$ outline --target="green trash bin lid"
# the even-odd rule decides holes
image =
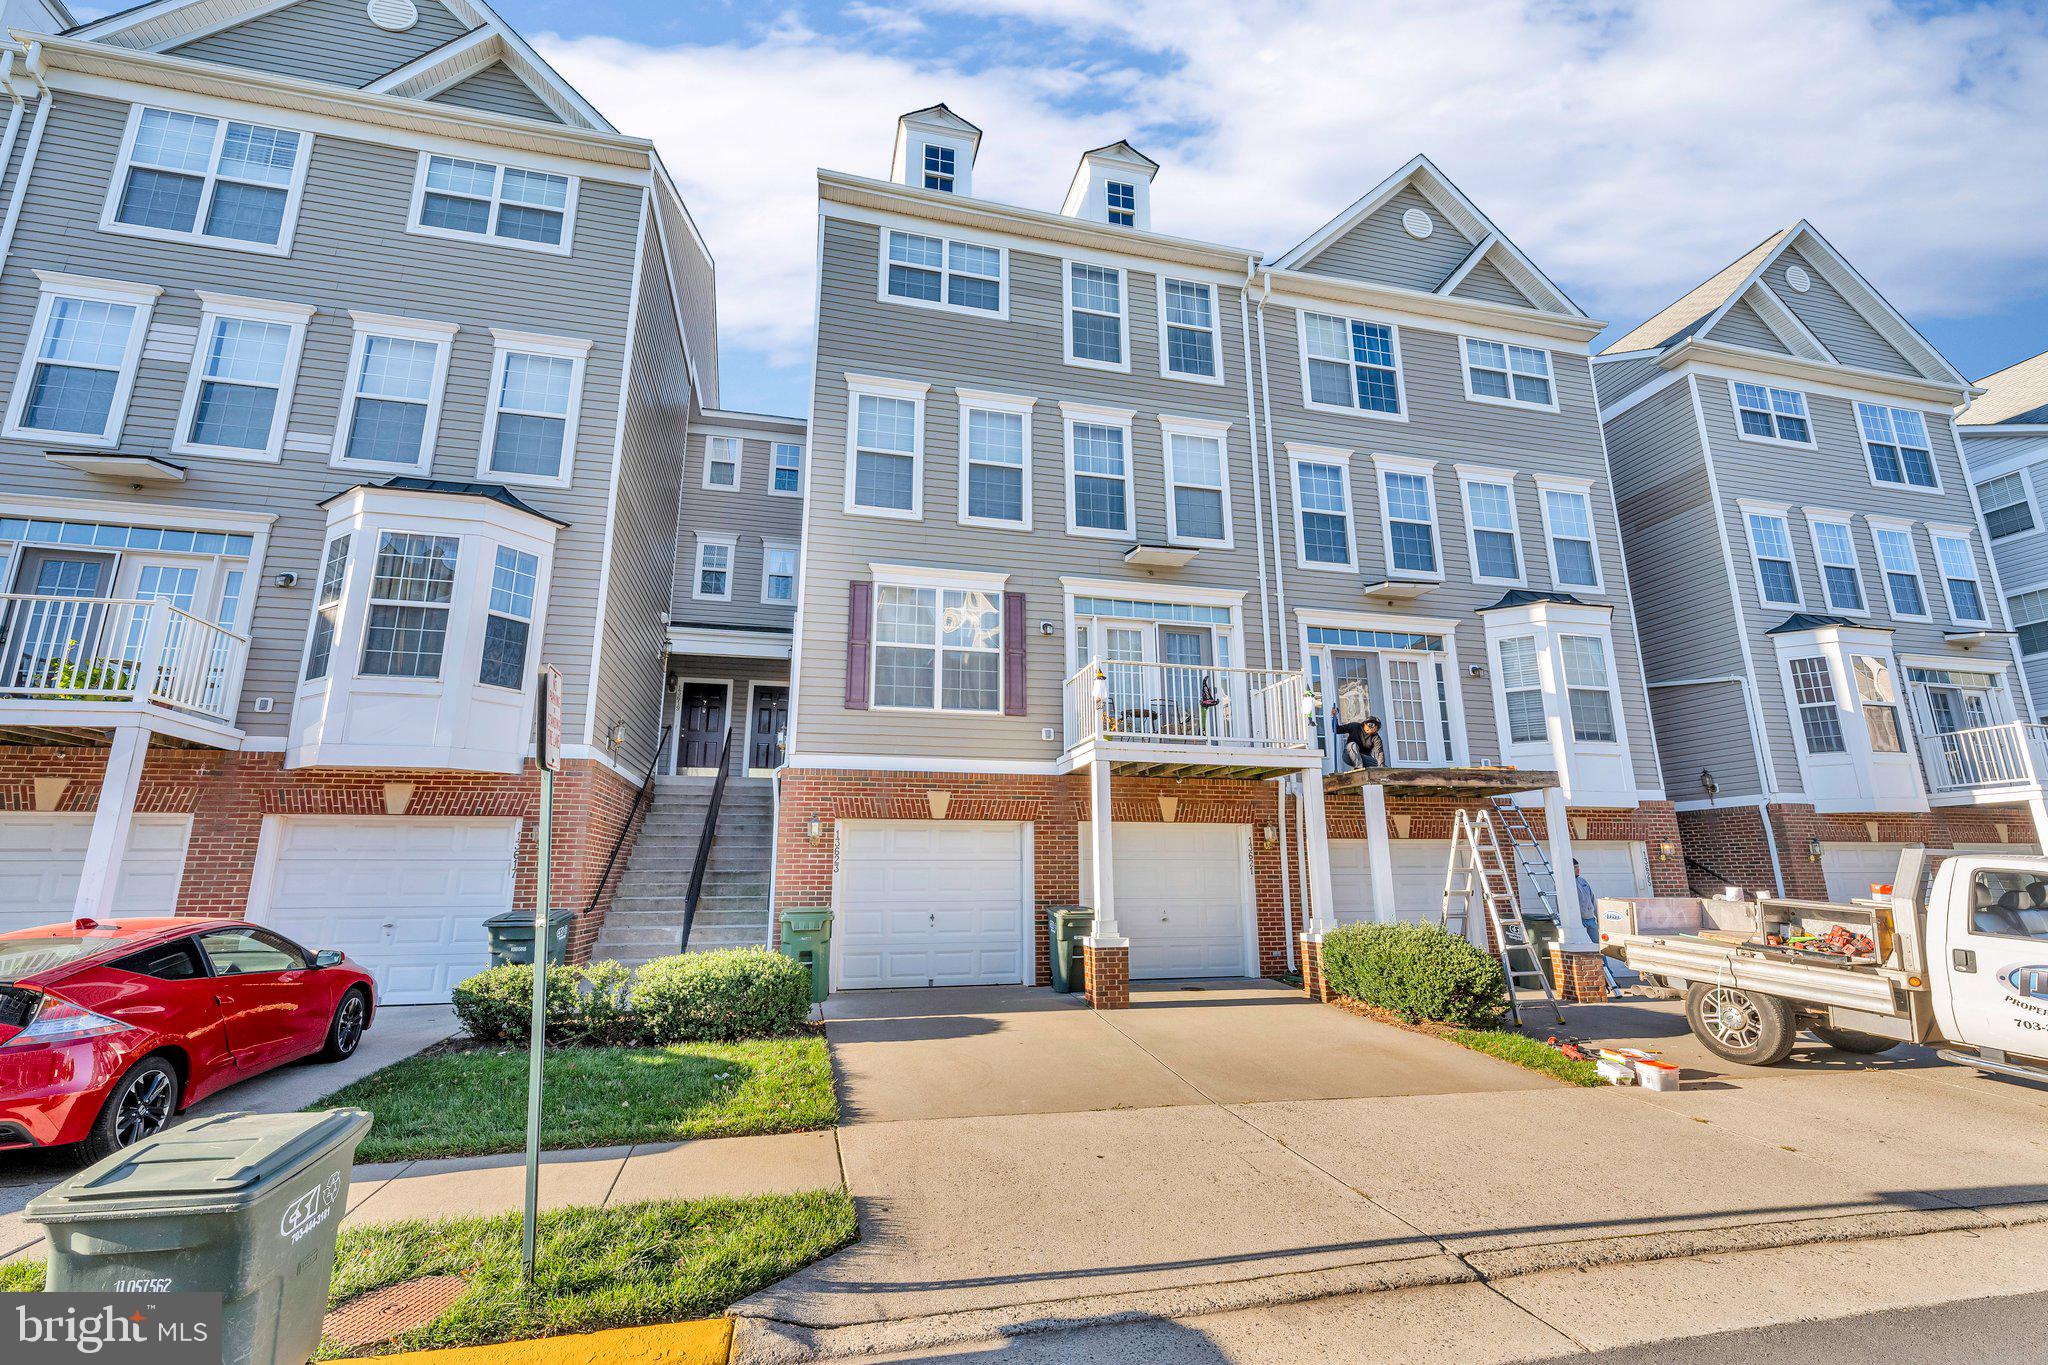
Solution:
[[[786,908],[781,911],[781,921],[785,930],[796,932],[816,932],[825,929],[833,918],[832,910],[821,908]]]
[[[371,1115],[355,1108],[319,1112],[278,1114],[229,1114],[200,1120],[158,1133],[81,1171],[30,1202],[23,1214],[29,1222],[52,1223],[130,1216],[140,1213],[182,1214],[234,1211],[252,1204],[271,1187],[299,1173],[334,1149],[359,1142],[370,1126]]]
[[[510,910],[487,918],[483,923],[490,927],[513,927],[531,929],[534,918],[532,910]],[[558,927],[576,917],[576,911],[563,907],[556,907],[549,912],[549,923],[551,927]]]

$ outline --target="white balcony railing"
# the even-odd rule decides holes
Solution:
[[[1066,680],[1064,692],[1067,748],[1089,741],[1221,749],[1308,749],[1312,743],[1311,727],[1303,709],[1304,680],[1298,671],[1093,660]]]
[[[1930,793],[1941,794],[2038,785],[2048,770],[2048,726],[2018,721],[1918,737]]]
[[[248,639],[162,601],[0,594],[0,718],[11,700],[39,703],[86,702],[145,704],[232,724],[248,647]]]

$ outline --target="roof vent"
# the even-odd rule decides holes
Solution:
[[[409,30],[418,22],[420,15],[414,0],[368,0],[367,12],[371,22],[381,29],[394,32]]]
[[[1409,235],[1419,240],[1428,238],[1433,232],[1433,221],[1427,212],[1419,208],[1411,207],[1403,213],[1401,221],[1404,228]]]
[[[1810,290],[1812,282],[1808,273],[1801,265],[1793,264],[1788,267],[1785,274],[1786,284],[1796,292],[1805,293]]]

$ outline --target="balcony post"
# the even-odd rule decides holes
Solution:
[[[121,862],[127,848],[139,783],[148,747],[149,729],[138,725],[125,725],[114,728],[74,904],[74,917],[111,918],[117,914]]]
[[[1548,856],[1552,866],[1560,933],[1560,947],[1567,952],[1596,952],[1597,945],[1588,933],[1581,916],[1573,864],[1573,843],[1565,793],[1562,787],[1549,787],[1543,793]]]
[[[1114,890],[1114,865],[1112,832],[1111,765],[1106,754],[1098,749],[1089,766],[1091,884],[1087,891],[1095,914],[1089,941],[1099,947],[1125,946],[1115,919]]]
[[[129,694],[134,701],[145,702],[153,699],[168,680],[164,677],[169,643],[171,604],[166,598],[141,604],[137,609],[144,613],[143,627],[132,666],[133,676],[129,681]]]
[[[1300,772],[1302,799],[1303,837],[1309,914],[1305,916],[1310,936],[1319,942],[1324,934],[1337,928],[1330,862],[1323,776],[1319,769],[1311,768]]]

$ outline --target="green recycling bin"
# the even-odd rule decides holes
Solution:
[[[72,1176],[27,1204],[25,1218],[44,1227],[50,1243],[48,1290],[93,1293],[220,1293],[223,1297],[222,1365],[305,1362],[318,1345],[340,1221],[345,1211],[355,1150],[372,1123],[363,1110],[338,1109],[311,1113],[223,1115],[193,1122],[147,1138]]]
[[[1080,945],[1092,929],[1093,911],[1091,907],[1076,905],[1052,906],[1048,911],[1050,926],[1050,974],[1052,988],[1059,993],[1069,993],[1082,989]]]
[[[531,910],[515,910],[502,913],[485,920],[489,944],[491,965],[530,964],[533,960],[534,917]],[[575,911],[557,906],[549,914],[548,949],[548,965],[562,965],[567,959],[570,930],[575,918]]]
[[[829,993],[829,948],[832,913],[829,909],[786,907],[781,912],[780,952],[803,963],[809,968],[812,1003],[822,1004]]]

